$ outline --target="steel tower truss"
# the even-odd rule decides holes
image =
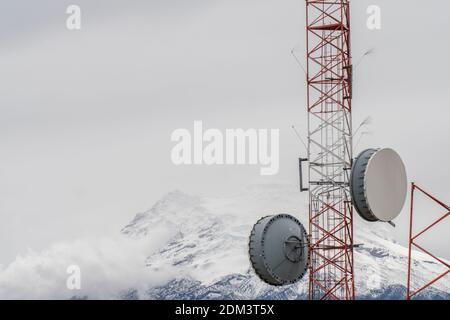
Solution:
[[[445,219],[450,218],[450,206],[441,201],[414,183],[412,183],[411,186],[410,222],[409,241],[408,265],[407,282],[407,300],[411,300],[422,291],[429,288],[437,282],[440,281],[450,274],[450,264],[447,262],[439,258],[434,254],[419,244],[419,238],[426,234],[432,234],[433,230],[432,230],[436,225],[444,223]],[[412,275],[415,264],[413,260],[412,250],[414,247],[435,260],[446,270],[433,279],[428,281],[419,288],[413,289],[412,286]],[[444,210],[444,214],[430,224],[415,233],[413,230],[413,220],[415,196],[416,191],[420,192],[427,199],[439,205]],[[428,211],[426,215],[431,215]]]
[[[354,299],[353,227],[352,208],[349,185],[352,160],[352,129],[351,110],[352,88],[352,70],[350,48],[350,12],[349,0],[306,0],[307,40],[307,85],[309,185],[309,224],[310,246],[309,299],[314,300],[329,300]]]

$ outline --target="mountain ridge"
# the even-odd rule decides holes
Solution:
[[[149,288],[145,298],[154,299],[307,299],[307,284],[306,277],[296,284],[280,288],[275,288],[262,283],[255,275],[249,264],[247,253],[248,236],[254,223],[263,216],[280,213],[294,214],[303,224],[307,224],[307,204],[302,202],[295,186],[280,185],[254,185],[233,196],[227,197],[206,197],[190,195],[180,191],[170,192],[156,203],[150,210],[136,215],[134,219],[121,232],[131,238],[150,237],[153,231],[164,227],[174,234],[166,244],[147,257],[146,264],[154,273],[173,268],[178,276],[161,286]],[[360,248],[355,249],[355,277],[358,299],[404,299],[406,290],[407,249],[396,243],[387,224],[370,224],[358,219],[355,223],[355,237],[365,244]],[[418,287],[427,280],[437,276],[440,270],[437,264],[421,253],[415,251],[415,268],[419,270],[414,275],[413,287]],[[419,295],[418,299],[450,299],[450,284],[441,282],[434,287]]]

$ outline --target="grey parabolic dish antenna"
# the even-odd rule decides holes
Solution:
[[[262,280],[271,285],[278,286],[291,284],[301,280],[307,271],[309,259],[308,252],[308,239],[307,234],[302,224],[294,217],[286,214],[264,217],[255,224],[251,233],[249,243],[249,251],[251,263],[256,273]]]
[[[393,149],[369,149],[362,152],[355,161],[352,168],[351,185],[351,190],[353,205],[361,217],[368,221],[380,221],[389,222],[396,218],[400,213],[405,203],[407,191],[407,179],[405,167],[401,158]]]

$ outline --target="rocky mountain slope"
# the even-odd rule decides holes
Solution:
[[[132,290],[124,294],[124,298],[165,299],[304,299],[307,295],[307,284],[305,279],[294,285],[281,288],[271,287],[261,282],[255,275],[249,264],[247,252],[248,236],[253,225],[260,217],[278,213],[289,213],[295,215],[302,223],[307,224],[307,206],[302,200],[295,187],[286,185],[255,185],[232,197],[204,197],[189,195],[179,191],[169,193],[159,201],[149,210],[136,216],[132,222],[123,229],[122,233],[131,238],[151,238],[162,230],[170,235],[167,242],[147,258],[146,265],[154,274],[170,272],[173,276],[166,284],[148,289],[143,297]],[[396,243],[391,235],[391,227],[386,224],[368,224],[357,217],[355,228],[356,241],[365,245],[355,250],[355,263],[357,298],[362,299],[404,299],[407,264],[407,249]],[[414,287],[418,287],[424,282],[437,276],[442,268],[426,256],[416,252],[415,259]],[[444,279],[431,289],[423,292],[418,298],[425,299],[450,299],[450,282]]]

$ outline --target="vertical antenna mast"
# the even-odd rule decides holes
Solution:
[[[350,0],[306,0],[307,44],[307,88],[308,122],[309,196],[310,271],[309,276],[309,300],[329,300],[354,299],[353,219],[350,191],[350,178],[352,163],[352,127],[351,110],[352,88],[352,71],[350,47]]]

